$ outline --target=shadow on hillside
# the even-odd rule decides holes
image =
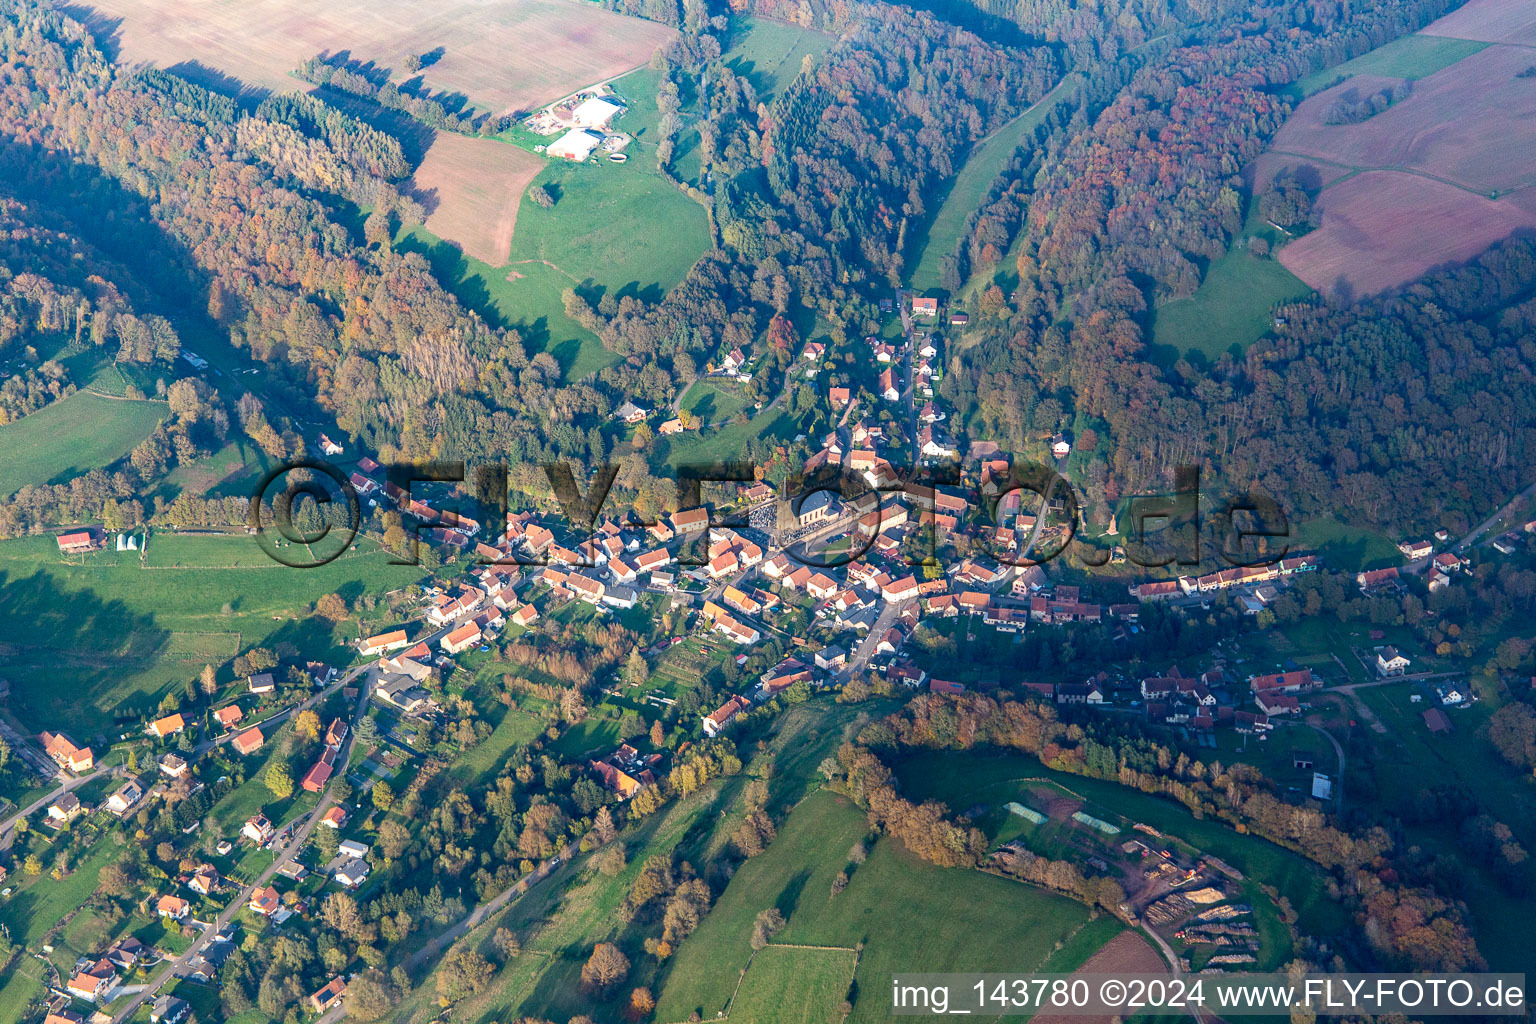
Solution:
[[[12,578],[9,573],[0,573],[0,661],[0,672],[12,685],[7,708],[31,728],[70,730],[77,742],[90,743],[106,739],[95,731],[109,720],[119,722],[140,717],[152,710],[159,695],[146,695],[112,707],[102,702],[126,673],[152,661],[165,650],[171,632],[157,625],[152,614],[137,613],[120,601],[103,601],[94,590],[66,591],[42,568],[29,576]],[[88,736],[80,726],[81,722],[91,725]]]

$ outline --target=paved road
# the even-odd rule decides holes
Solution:
[[[258,722],[243,723],[240,728],[202,741],[187,758],[192,761],[229,742],[241,732],[253,727],[264,727],[316,705],[346,685],[367,667],[359,667],[299,703],[276,713]],[[83,776],[69,778],[59,787],[0,822],[0,850],[8,849],[14,842],[13,827],[17,819],[30,816],[51,803],[62,795],[112,770],[103,765]]]
[[[292,829],[291,838],[254,882],[243,887],[238,895],[203,933],[196,938],[184,954],[162,966],[143,989],[119,1009],[110,1024],[121,1024],[131,1018],[144,1003],[151,1001],[164,986],[178,976],[192,958],[206,947],[214,933],[222,931],[248,901],[254,889],[267,885],[278,870],[291,861],[303,847],[322,816],[335,802],[332,783],[314,808],[289,822],[279,832]],[[377,674],[376,664],[356,667],[334,684],[315,696],[311,701],[366,674],[351,721],[353,727],[366,708]],[[338,758],[338,764],[346,765],[356,738],[355,728],[349,728],[348,737]]]
[[[84,775],[67,779],[63,784],[53,791],[22,808],[10,817],[0,822],[0,850],[10,849],[15,837],[13,826],[17,820],[30,816],[48,806],[65,793],[73,790],[105,774],[110,774],[115,770],[103,765]]]
[[[873,656],[881,636],[888,630],[900,614],[902,604],[891,602],[883,602],[879,616],[869,632],[856,648],[841,675],[841,679],[848,680],[865,667]]]
[[[527,884],[520,893],[516,884],[486,902],[479,904],[457,922],[433,938],[407,960],[405,966],[413,970],[446,948],[514,900],[519,898],[535,885],[548,877],[561,862],[569,857],[572,851],[568,847],[555,858],[540,863],[533,872],[524,879]],[[315,1024],[332,1024],[345,1016],[345,1004],[336,1006],[316,1020]]]
[[[1458,541],[1453,547],[1454,551],[1464,553],[1468,548],[1476,543],[1506,515],[1522,503],[1536,496],[1536,484],[1533,484],[1515,496],[1495,513]]]

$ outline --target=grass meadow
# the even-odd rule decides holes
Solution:
[[[730,49],[724,54],[724,60],[734,73],[749,80],[760,97],[766,100],[780,94],[800,71],[804,57],[809,56],[814,60],[829,49],[835,41],[830,35],[781,22],[749,18],[741,20],[742,31],[733,36]]]
[[[1186,354],[1197,351],[1213,362],[1229,350],[1242,351],[1273,329],[1272,308],[1278,304],[1300,300],[1311,294],[1311,288],[1274,259],[1256,257],[1244,249],[1234,249],[1211,263],[1199,289],[1190,298],[1171,301],[1155,309],[1152,320],[1152,343]]]
[[[953,252],[970,214],[979,207],[992,185],[1024,140],[1075,87],[1076,77],[1069,75],[1042,99],[977,145],[956,175],[947,195],[928,223],[925,237],[910,276],[910,283],[918,292],[940,288],[939,260]]]
[[[847,995],[854,975],[857,954],[851,949],[796,948],[771,944],[755,954],[729,1008],[728,1019],[739,1024],[778,1024],[792,1021],[807,1024],[840,1024],[842,1017],[840,1005]]]
[[[111,398],[85,391],[80,391],[0,428],[0,495],[11,495],[22,487],[67,479],[93,468],[107,466],[128,454],[170,413],[165,402]]]
[[[710,245],[705,209],[656,172],[654,157],[641,152],[624,164],[613,164],[602,158],[596,163],[551,162],[534,181],[557,197],[550,210],[528,202],[520,207],[508,271],[520,273],[530,262],[554,267],[573,284],[614,294],[639,294],[655,301],[676,285]],[[632,103],[655,102],[653,96],[632,99]]]
[[[419,253],[427,259],[439,281],[456,295],[463,304],[499,326],[518,329],[530,355],[546,351],[558,361],[566,380],[580,379],[616,362],[618,357],[605,348],[598,337],[566,315],[562,295],[574,283],[557,270],[538,262],[497,269],[416,225],[397,236],[396,247]]]
[[[1282,92],[1293,101],[1307,98],[1331,86],[1342,78],[1365,75],[1416,80],[1426,77],[1486,48],[1488,43],[1447,37],[1413,34],[1401,37],[1342,64],[1316,72],[1293,83]]]
[[[294,569],[271,562],[244,536],[179,536],[156,534],[150,538],[145,567],[136,554],[105,551],[63,561],[51,536],[0,542],[0,628],[10,639],[11,711],[37,730],[67,723],[82,741],[152,707],[164,692],[195,677],[205,663],[217,664],[243,649],[290,640],[307,656],[352,660],[342,646],[344,630],[306,613],[321,595],[335,592],[350,600],[366,591],[378,593],[415,583],[422,573],[417,567],[390,565],[387,554],[361,539],[356,550],[316,569]]]
[[[980,871],[938,868],[915,857],[891,839],[876,840],[865,863],[853,868],[847,855],[853,844],[866,838],[869,826],[863,812],[839,796],[821,790],[795,808],[767,852],[744,863],[697,932],[682,945],[671,962],[658,1002],[657,1020],[681,1021],[697,1010],[707,1020],[725,1009],[752,954],[749,940],[757,913],[776,906],[788,921],[771,946],[839,947],[850,952],[862,941],[850,1022],[887,1020],[885,988],[888,975],[919,966],[933,972],[985,970],[1004,963],[1016,970],[1071,971],[1123,927],[1110,918],[1090,922],[1086,906]],[[774,1012],[756,997],[755,960],[742,989],[749,999],[742,1018],[733,1005],[728,1017],[759,1022],[832,1019],[848,990],[836,991],[824,958],[801,957],[802,950],[793,949],[766,960],[770,975],[785,970],[781,957],[798,964],[797,1009]],[[846,869],[851,877],[847,888],[835,898],[829,894],[833,877]],[[812,1005],[812,995],[829,1002]]]
[[[787,439],[795,434],[795,420],[780,408],[770,413],[755,417],[744,423],[728,423],[716,429],[687,432],[657,439],[650,449],[650,459],[653,469],[661,470],[689,463],[710,463],[742,458],[746,452],[748,442],[753,440],[778,441]]]
[[[1402,564],[1403,559],[1395,544],[1385,535],[1365,527],[1353,527],[1325,517],[1293,525],[1294,545],[1297,549],[1320,553],[1332,568],[1348,572],[1354,572]]]

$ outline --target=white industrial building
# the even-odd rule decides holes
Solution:
[[[577,106],[572,112],[571,120],[577,125],[584,128],[604,128],[618,114],[623,111],[623,107],[604,99],[594,97],[586,100]]]
[[[546,151],[549,156],[581,162],[586,160],[602,141],[602,136],[582,128],[576,128],[568,132],[555,142],[549,145]]]

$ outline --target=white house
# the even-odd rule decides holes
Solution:
[[[143,787],[135,780],[129,780],[108,798],[106,804],[109,811],[115,815],[120,817],[132,807],[139,802],[143,795]]]
[[[1409,659],[1402,655],[1394,646],[1387,646],[1377,650],[1376,667],[1379,676],[1384,677],[1399,676],[1404,674],[1410,663]]]
[[[242,837],[248,839],[259,846],[266,844],[275,834],[275,830],[270,822],[260,812],[250,818],[243,824],[241,832]]]
[[[337,883],[349,888],[356,888],[366,881],[370,869],[366,861],[354,858],[348,861],[332,876]]]

